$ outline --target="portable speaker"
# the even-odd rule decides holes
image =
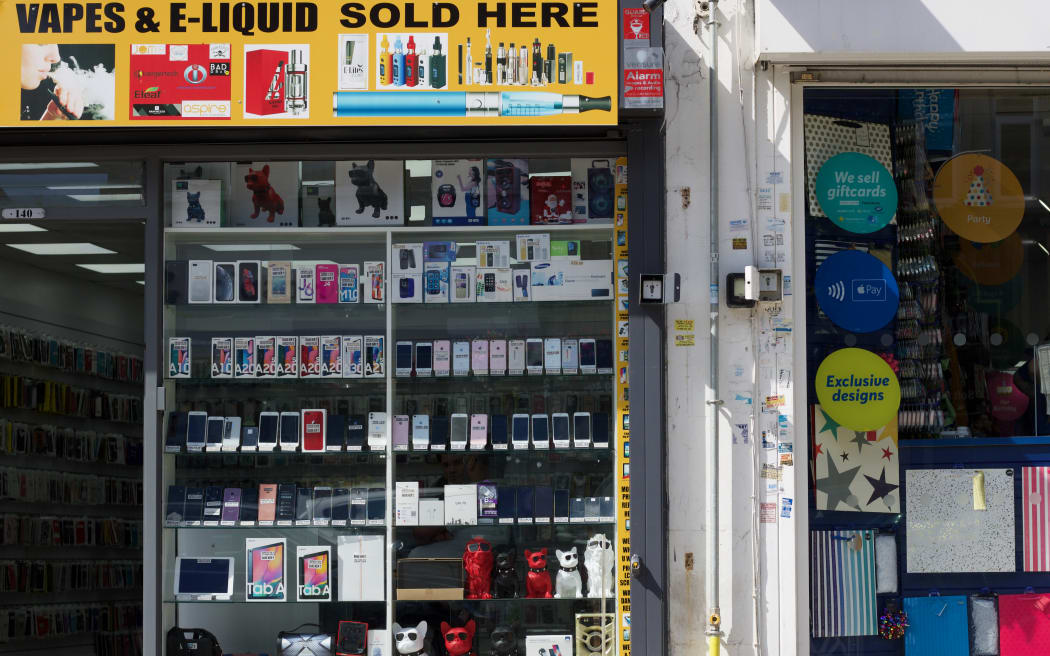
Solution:
[[[338,628],[335,653],[336,656],[357,656],[366,654],[367,645],[368,624],[360,622],[340,620],[338,624]]]
[[[615,614],[582,613],[575,615],[576,648],[575,652],[577,656],[610,656],[614,653],[616,642],[614,631],[615,627]]]
[[[332,643],[332,638],[330,634],[302,632],[302,629],[310,627],[319,629],[319,625],[306,623],[290,631],[282,631],[278,633],[277,642],[277,656],[333,656]]]
[[[221,656],[222,650],[215,636],[205,629],[186,629],[174,627],[166,634],[166,656]]]
[[[614,182],[613,173],[608,160],[594,160],[587,173],[588,181],[588,215],[590,219],[609,219],[613,218],[614,206],[613,200],[614,192]]]
[[[447,208],[455,206],[457,196],[455,187],[451,184],[440,184],[437,191],[437,198],[439,206]]]
[[[495,168],[496,209],[503,213],[514,214],[519,210],[521,199],[520,193],[521,183],[521,174],[517,167],[501,161]]]

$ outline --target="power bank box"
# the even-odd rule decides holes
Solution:
[[[315,265],[307,263],[296,263],[294,268],[296,283],[296,302],[299,303],[309,304],[316,303],[316,278]]]
[[[292,271],[292,263],[287,261],[270,261],[267,266],[267,302],[273,304],[287,304],[291,302],[294,279]]]
[[[214,276],[213,299],[213,303],[235,303],[237,299],[237,284],[238,280],[236,262],[214,262]]]
[[[394,274],[391,278],[391,294],[393,303],[423,303],[423,278],[422,274]]]
[[[320,377],[325,378],[342,378],[342,365],[341,338],[338,336],[320,336]]]
[[[337,555],[339,574],[339,589],[338,600],[342,602],[365,601],[383,601],[385,597],[384,578],[385,574],[384,549],[385,536],[380,535],[339,535],[337,541]]]
[[[320,336],[303,336],[299,338],[299,378],[319,378],[321,374],[320,349]]]
[[[360,286],[359,275],[359,266],[356,264],[345,264],[339,266],[338,288],[339,292],[338,303],[358,303]]]
[[[450,266],[448,262],[425,262],[423,277],[423,295],[424,303],[448,303],[450,286]]]
[[[510,264],[510,242],[505,240],[495,241],[484,241],[480,240],[476,242],[476,267],[489,269],[496,268],[507,268]]]
[[[421,274],[423,271],[423,243],[400,243],[391,245],[391,272],[394,275],[411,274]]]
[[[190,260],[188,266],[188,304],[204,304],[213,302],[213,277],[214,269],[212,260]]]
[[[400,160],[360,160],[356,161],[335,161],[336,200],[336,224],[340,226],[371,226],[400,225],[404,223],[404,162]]]
[[[401,526],[419,526],[419,481],[402,482],[395,482],[395,524]]]
[[[255,367],[255,357],[254,338],[250,337],[236,337],[234,340],[234,378],[253,378],[256,376]]]
[[[277,378],[298,378],[299,374],[299,341],[297,336],[276,336],[277,360]]]
[[[177,179],[172,181],[171,212],[173,228],[217,228],[221,226],[223,196],[221,180]]]
[[[342,365],[343,378],[362,378],[364,373],[363,352],[363,337],[358,335],[352,336],[343,335],[341,339]]]
[[[610,300],[613,295],[612,278],[613,268],[611,259],[591,260],[584,260],[571,256],[551,257],[550,262],[533,262],[531,267],[532,277],[532,291],[535,301],[594,300]]]
[[[296,549],[297,577],[297,601],[302,602],[308,601],[327,602],[332,601],[332,587],[331,546],[305,546],[299,545]]]
[[[237,303],[260,303],[262,295],[261,286],[261,262],[257,261],[236,261],[237,283]]]
[[[277,378],[277,366],[276,337],[272,336],[255,336],[255,356],[256,378]]]
[[[287,600],[286,557],[286,538],[246,538],[245,543],[246,565],[246,601],[251,602],[283,602]]]
[[[419,525],[424,526],[445,526],[445,516],[444,511],[445,501],[440,499],[423,498],[419,500]]]
[[[508,268],[496,269],[485,269],[477,268],[476,273],[476,302],[513,302],[513,296],[512,283],[513,285],[512,270]]]
[[[365,365],[363,377],[368,378],[381,378],[385,377],[385,337],[381,335],[367,335],[363,337],[364,343]]]
[[[477,525],[477,484],[461,484],[457,485],[444,485],[444,512],[446,525]]]
[[[211,378],[233,378],[233,338],[224,337],[226,338],[213,337],[211,341]]]
[[[322,263],[315,266],[315,285],[316,303],[321,304],[333,304],[338,302],[339,292],[338,282],[339,272],[339,266],[336,264]]]
[[[529,221],[529,172],[528,161],[524,159],[501,159],[486,159],[488,209],[487,213],[488,225],[527,225]]]
[[[451,303],[471,303],[475,302],[476,283],[475,266],[452,265],[450,268],[449,299]]]
[[[171,337],[169,341],[168,372],[168,378],[191,378],[191,338],[185,337]]]
[[[385,262],[379,261],[367,261],[363,263],[363,286],[364,302],[373,304],[384,303],[386,299],[385,291],[386,287]]]

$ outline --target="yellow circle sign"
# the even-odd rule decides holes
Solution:
[[[1020,270],[1024,260],[1024,249],[1020,235],[1016,232],[1000,242],[984,244],[961,239],[959,245],[960,249],[954,259],[957,268],[970,279],[979,284],[989,286],[1002,285],[1014,278]]]
[[[878,430],[895,418],[900,404],[900,388],[898,378],[886,361],[872,352],[858,348],[845,348],[836,351],[827,356],[818,368],[815,383],[817,397],[824,411],[840,425],[856,431]]]
[[[941,218],[950,229],[961,237],[974,242],[987,243],[1003,240],[1016,230],[1024,214],[1025,204],[1023,191],[1017,177],[1000,161],[983,154],[963,154],[955,157],[944,164],[935,176],[933,194],[935,204]]]

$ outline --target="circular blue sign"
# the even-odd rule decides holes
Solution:
[[[899,300],[899,290],[894,276],[884,264],[872,255],[857,250],[847,250],[833,254],[824,261],[816,271],[814,285],[817,302],[821,310],[839,327],[855,333],[866,333],[875,331],[885,326],[896,316]]]
[[[892,174],[877,160],[870,156],[855,152],[844,152],[829,158],[818,171],[815,182],[815,192],[819,205],[831,222],[848,231],[855,233],[872,233],[886,226],[894,216],[897,208],[898,196]]]

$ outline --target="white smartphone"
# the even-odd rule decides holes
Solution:
[[[469,419],[468,415],[464,413],[455,413],[451,415],[450,434],[450,445],[451,450],[465,450],[467,446]]]
[[[519,339],[509,340],[508,347],[508,375],[521,375],[525,374],[526,362],[525,354],[526,350],[526,344],[525,340]]]
[[[562,367],[561,363],[562,347],[560,338],[546,338],[544,341],[544,365],[545,373],[549,375],[557,375],[561,374]]]
[[[514,449],[528,449],[530,438],[530,415],[526,414],[513,414],[511,428],[511,444]]]
[[[241,440],[241,427],[242,421],[240,416],[233,416],[231,417],[225,417],[223,429],[222,447],[222,451],[235,451],[239,448]]]
[[[544,358],[544,346],[543,339],[539,338],[530,338],[526,340],[526,370],[529,375],[541,375],[543,372]]]
[[[300,441],[300,412],[280,412],[279,438],[278,442],[280,450],[287,451],[294,451],[299,447]]]
[[[412,416],[412,446],[413,450],[429,450],[429,415],[423,414],[418,414]]]
[[[467,376],[470,372],[470,342],[466,341],[454,341],[453,346],[452,371],[454,376]]]
[[[589,412],[576,412],[573,416],[573,446],[576,448],[589,448],[591,445],[591,416]]]

